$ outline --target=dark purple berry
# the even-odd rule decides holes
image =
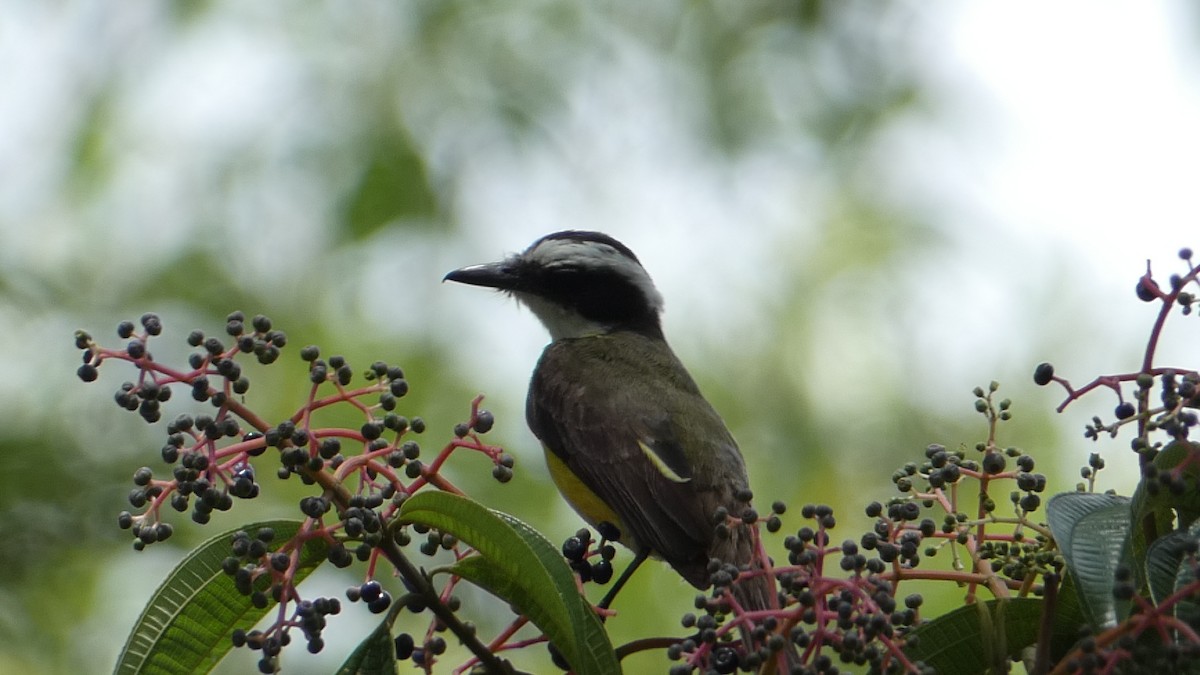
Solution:
[[[476,416],[474,427],[477,432],[482,433],[486,433],[492,429],[495,421],[494,414],[487,410],[479,410]]]
[[[1145,302],[1151,302],[1157,299],[1160,291],[1157,283],[1147,277],[1143,277],[1137,282],[1136,289],[1136,293],[1138,298]]]
[[[1003,472],[1006,466],[1006,460],[1003,453],[998,452],[990,452],[983,457],[983,468],[986,473],[991,474],[997,474]]]
[[[160,319],[156,314],[150,313],[142,314],[140,321],[147,334],[153,336],[160,335],[162,331],[162,324]]]
[[[1044,386],[1050,383],[1054,375],[1054,368],[1052,364],[1044,362],[1038,365],[1035,370],[1034,377],[1034,383],[1040,386]]]

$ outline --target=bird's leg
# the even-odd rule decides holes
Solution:
[[[643,548],[636,554],[634,559],[624,571],[598,605],[602,609],[608,609],[618,593],[625,584],[640,565],[648,556],[650,552],[648,548]]]

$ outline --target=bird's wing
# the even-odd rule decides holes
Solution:
[[[707,586],[706,567],[713,537],[713,514],[717,507],[729,504],[732,492],[745,486],[745,472],[734,441],[680,365],[675,377],[622,377],[622,368],[645,368],[644,360],[629,354],[632,363],[618,363],[623,357],[609,350],[597,350],[586,341],[612,339],[608,336],[556,342],[547,349],[531,383],[526,417],[534,433],[588,488],[617,514],[627,530],[624,542],[648,548],[667,561],[695,586]]]

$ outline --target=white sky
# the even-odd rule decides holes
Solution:
[[[1194,12],[1175,2],[1039,2],[1037,12],[1015,11],[1011,2],[965,3],[950,24],[954,35],[946,53],[972,80],[974,107],[991,128],[980,136],[990,183],[980,194],[1009,227],[1028,235],[1050,230],[1087,247],[1088,256],[1119,264],[1138,250],[1155,257],[1196,240],[1200,143],[1200,73],[1198,69]]]

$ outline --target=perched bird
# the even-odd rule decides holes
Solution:
[[[663,559],[697,589],[711,586],[711,559],[744,568],[754,559],[748,526],[727,526],[721,512],[739,516],[748,506],[750,492],[744,461],[731,434],[665,340],[660,321],[663,299],[633,251],[615,239],[599,232],[565,231],[543,236],[523,252],[493,263],[469,266],[449,272],[444,279],[506,291],[531,309],[552,336],[532,375],[527,398],[527,423],[544,447],[550,474],[567,501],[594,527],[615,526],[619,540],[637,555],[617,587],[647,555]],[[772,587],[760,576],[735,585],[735,596],[751,609],[768,609],[775,600]]]

